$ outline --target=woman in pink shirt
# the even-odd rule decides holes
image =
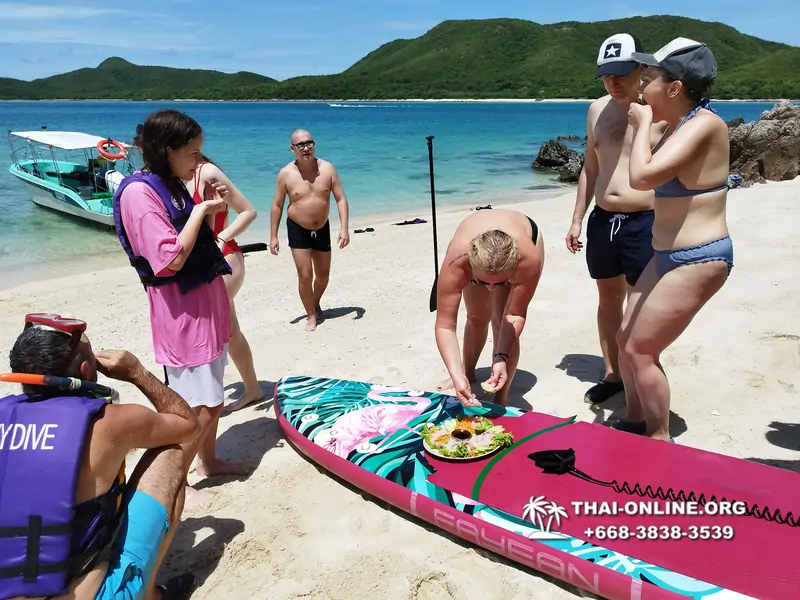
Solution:
[[[200,417],[202,432],[197,442],[184,447],[187,474],[196,454],[198,458],[197,473],[205,476],[243,473],[243,465],[219,460],[215,454],[216,431],[224,400],[223,375],[227,360],[227,346],[231,336],[230,305],[223,277],[231,272],[206,221],[207,216],[226,210],[227,188],[211,181],[221,198],[195,205],[182,180],[192,178],[197,167],[203,142],[202,128],[190,117],[175,110],[161,110],[149,116],[139,131],[136,142],[142,153],[144,169],[124,179],[114,197],[114,219],[118,238],[139,276],[148,297],[153,346],[156,362],[164,366],[169,386],[184,398]],[[198,492],[187,486],[187,503],[196,504]]]

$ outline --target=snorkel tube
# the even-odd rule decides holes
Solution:
[[[99,396],[109,398],[109,403],[116,404],[119,402],[119,393],[113,388],[93,382],[70,377],[62,377],[46,375],[14,373],[0,373],[0,382],[4,382],[21,384],[46,386],[55,388],[66,391],[83,390],[97,394]]]

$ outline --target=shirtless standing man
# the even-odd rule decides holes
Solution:
[[[308,131],[299,128],[290,135],[290,149],[297,158],[282,168],[278,174],[271,215],[270,251],[274,256],[279,254],[278,231],[286,196],[290,196],[287,212],[287,227],[288,241],[298,274],[298,291],[307,315],[307,331],[316,330],[317,321],[323,317],[320,301],[329,281],[331,258],[331,242],[329,217],[331,192],[336,200],[340,223],[340,228],[337,240],[340,250],[349,244],[349,212],[348,205],[338,173],[331,163],[315,157],[314,153],[315,143]]]
[[[630,103],[638,101],[643,66],[631,58],[632,53],[641,51],[641,42],[632,34],[620,33],[607,38],[600,47],[595,77],[602,77],[607,94],[591,103],[587,116],[587,140],[584,166],[579,179],[576,202],[571,226],[565,240],[568,250],[574,254],[584,245],[579,241],[583,219],[593,198],[597,204],[588,218],[586,258],[590,276],[597,281],[599,299],[597,313],[598,332],[605,365],[605,377],[585,393],[584,400],[590,403],[601,403],[623,389],[618,362],[618,348],[615,337],[621,325],[625,300],[653,255],[652,235],[654,196],[652,191],[638,191],[631,188],[629,180],[629,159],[634,135],[627,118]],[[665,123],[656,123],[651,128],[651,144],[655,145],[666,130]]]

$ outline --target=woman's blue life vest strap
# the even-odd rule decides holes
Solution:
[[[174,275],[162,277],[156,276],[146,258],[135,255],[123,226],[120,208],[121,197],[128,185],[135,182],[145,183],[155,191],[167,211],[169,220],[178,233],[182,231],[195,205],[185,188],[181,185],[180,196],[176,198],[162,178],[156,173],[139,171],[123,179],[113,197],[113,210],[114,224],[118,239],[129,259],[131,265],[135,268],[144,287],[157,286],[178,283],[183,295],[201,285],[212,281],[219,275],[231,274],[231,269],[218,246],[213,231],[204,220],[201,224],[194,247],[181,268]]]
[[[742,177],[737,174],[730,174],[724,184],[710,188],[702,189],[687,189],[679,180],[677,176],[671,180],[661,185],[654,188],[654,196],[658,198],[677,197],[689,197],[704,193],[712,192],[734,187],[742,181]],[[685,122],[695,116],[701,109],[705,109],[717,114],[717,111],[710,105],[710,99],[704,99],[684,117],[676,128],[676,132]]]
[[[67,593],[72,580],[88,572],[98,564],[108,560],[123,521],[124,503],[120,501],[125,489],[124,473],[107,493],[76,506],[76,493],[81,465],[92,421],[101,416],[109,400],[80,390],[72,395],[68,392],[52,396],[11,395],[0,399],[0,600],[21,596],[26,597],[59,596]]]

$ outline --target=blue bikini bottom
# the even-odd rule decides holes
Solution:
[[[654,256],[655,264],[660,277],[677,267],[688,265],[722,260],[728,264],[728,275],[733,267],[733,245],[730,236],[726,236],[697,246],[668,250],[654,250]]]

